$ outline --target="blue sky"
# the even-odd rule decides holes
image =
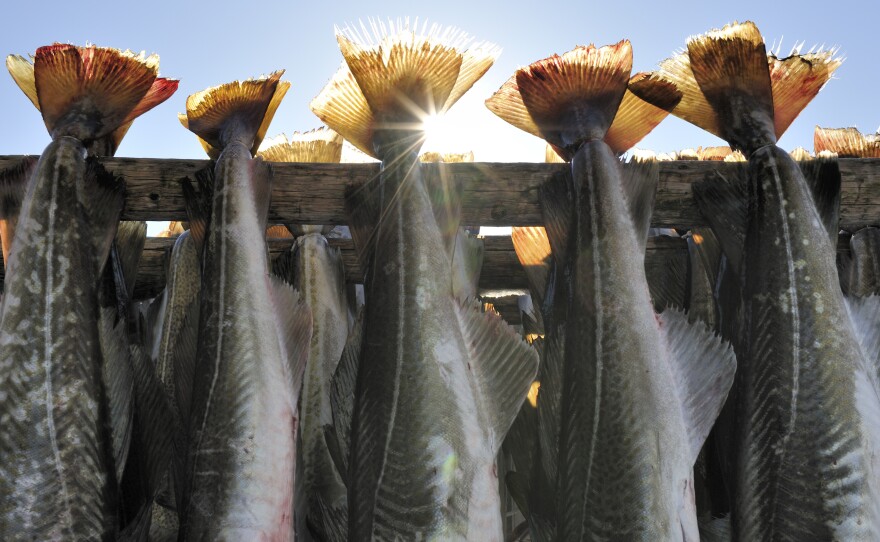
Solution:
[[[162,1],[115,4],[82,0],[75,2],[11,3],[4,8],[5,29],[0,36],[0,52],[26,54],[53,40],[143,50],[160,54],[162,75],[181,79],[179,91],[170,100],[137,120],[118,151],[118,156],[199,158],[205,156],[194,136],[180,126],[175,113],[183,111],[186,96],[206,87],[283,68],[292,87],[276,115],[268,135],[312,129],[321,125],[307,105],[342,62],[332,29],[370,17],[418,17],[462,29],[478,39],[496,43],[504,50],[493,68],[450,113],[448,123],[458,130],[449,152],[474,150],[478,161],[542,161],[543,145],[531,136],[519,132],[488,113],[481,104],[520,66],[584,43],[609,44],[628,37],[633,42],[635,71],[648,70],[685,44],[686,38],[737,19],[755,21],[769,44],[783,37],[783,51],[797,42],[838,46],[846,60],[834,79],[791,127],[780,143],[785,149],[803,145],[811,149],[813,126],[853,126],[872,131],[880,125],[880,109],[877,105],[878,69],[875,32],[880,14],[880,3],[840,0],[830,3],[749,1],[650,3],[577,1],[573,2],[486,2],[451,0],[423,3],[314,0],[310,2],[212,2]],[[4,128],[0,132],[0,154],[39,154],[49,140],[38,113],[7,75],[0,75],[0,106]],[[719,144],[720,140],[671,116],[638,146],[658,151]]]

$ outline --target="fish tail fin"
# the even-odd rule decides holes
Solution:
[[[842,58],[838,57],[835,49],[807,53],[802,55],[796,50],[789,56],[781,59],[771,54],[769,58],[769,65],[772,87],[775,133],[777,139],[781,137],[801,111],[812,101],[842,63]]]
[[[674,84],[661,79],[650,73],[638,73],[629,80],[628,88],[604,139],[615,153],[621,154],[631,148],[653,130],[680,102],[682,94]],[[638,87],[640,96],[649,96],[651,99],[643,99],[632,91],[632,87]]]
[[[14,166],[0,172],[0,242],[2,242],[2,254],[4,265],[8,263],[12,243],[22,204],[29,180],[37,162],[35,158],[25,157]]]
[[[839,230],[839,212],[842,180],[836,155],[826,151],[815,157],[801,156],[797,162],[810,189],[819,215],[824,225],[832,246],[836,247]]]
[[[711,114],[715,117],[713,125],[719,129],[719,135],[734,147],[749,153],[763,146],[776,143],[774,123],[773,93],[766,50],[762,36],[754,23],[748,21],[743,23],[735,23],[689,39],[687,44],[690,73],[679,73],[680,78],[694,78],[711,109]],[[685,67],[681,64],[676,64],[680,69]]]
[[[71,136],[86,142],[109,136],[144,112],[167,98],[176,90],[177,82],[169,80],[157,84],[158,55],[136,55],[130,52],[92,46],[80,47],[67,44],[55,44],[37,49],[32,64],[22,57],[7,57],[7,66],[22,90],[40,111],[52,137]]]
[[[875,158],[880,157],[880,137],[876,134],[864,135],[854,127],[837,129],[823,128],[816,126],[814,134],[814,150],[817,155],[823,151],[829,151],[837,154],[839,158]]]
[[[542,307],[545,299],[551,265],[551,247],[547,232],[544,227],[536,226],[534,227],[512,227],[511,237],[517,257],[526,275],[533,298],[537,307]]]
[[[209,155],[215,159],[225,146],[235,141],[241,142],[250,149],[252,156],[256,153],[265,135],[269,125],[280,103],[290,86],[290,82],[280,81],[284,71],[280,70],[259,78],[237,81],[209,88],[191,95],[187,98],[186,115],[179,115],[179,119],[184,126],[198,136]]]
[[[374,121],[371,109],[354,76],[344,63],[341,67],[310,104],[310,109],[325,123],[360,150],[374,158],[378,158],[372,144]]]
[[[288,139],[284,134],[264,140],[257,155],[269,162],[298,162],[321,163],[339,163],[341,160],[343,136],[325,127],[317,129],[302,133],[296,132]]]
[[[732,348],[701,322],[689,323],[687,315],[683,311],[667,310],[659,315],[661,331],[664,338],[670,366],[679,396],[682,400],[682,409],[688,434],[688,443],[691,455],[691,463],[695,463],[702,447],[724,404],[734,379],[736,359]]]
[[[518,70],[485,104],[490,110],[507,122],[542,138],[562,152],[568,161],[583,141],[603,139],[611,126],[626,91],[632,66],[632,49],[629,40],[623,40],[616,44],[602,47],[580,46],[560,56],[556,55],[538,61]]]
[[[493,448],[497,452],[525,400],[537,373],[539,359],[536,351],[493,311],[482,312],[480,303],[467,302],[457,306],[458,323],[467,344],[473,378],[481,396],[492,408],[487,409]]]

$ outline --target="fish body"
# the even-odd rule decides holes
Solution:
[[[830,540],[876,540],[878,522],[872,502],[877,475],[870,458],[874,448],[870,434],[880,428],[870,427],[867,413],[877,408],[859,392],[859,380],[866,379],[866,362],[838,284],[834,246],[802,172],[786,152],[773,145],[755,151],[749,159],[750,199],[743,263],[745,356],[738,383],[735,497],[733,523],[734,535],[741,540],[796,540],[813,537]]]
[[[15,235],[15,246],[27,248],[12,251],[8,264],[0,325],[0,453],[0,536],[5,540],[32,540],[112,539],[115,532],[115,465],[102,405],[101,354],[98,327],[97,278],[107,257],[122,204],[121,188],[112,180],[99,181],[88,172],[85,146],[75,138],[61,137],[50,143],[41,157],[24,200]]]
[[[365,329],[358,376],[352,436],[349,502],[351,540],[400,540],[431,539],[454,540],[501,540],[501,525],[498,483],[494,465],[497,450],[524,397],[536,369],[537,357],[494,314],[480,314],[478,306],[459,303],[452,294],[453,271],[451,257],[434,214],[432,200],[421,176],[415,153],[400,153],[392,166],[383,166],[382,179],[384,193],[397,195],[382,207],[382,218],[375,230],[374,264],[368,278]],[[498,384],[510,390],[486,390],[483,372],[495,370],[497,348],[507,348],[511,384],[500,378]],[[471,335],[473,328],[486,325],[495,331],[494,344],[482,344],[477,352],[468,342],[487,338]]]
[[[187,490],[182,507],[181,540],[291,540],[293,536],[293,494],[297,398],[296,373],[300,374],[305,361],[301,355],[293,360],[286,347],[289,335],[286,314],[294,313],[294,329],[300,332],[291,342],[300,346],[310,331],[308,316],[301,305],[286,306],[284,302],[297,301],[292,289],[270,279],[264,237],[271,169],[260,159],[253,159],[245,145],[236,142],[223,149],[216,166],[210,225],[205,242],[199,341],[194,377],[187,470]]]
[[[587,141],[571,160],[575,212],[562,272],[570,295],[566,317],[558,469],[558,538],[564,540],[610,540],[619,538],[649,540],[698,540],[693,490],[693,464],[714,418],[698,420],[689,409],[687,393],[709,396],[702,399],[717,413],[733,378],[733,355],[705,330],[692,330],[683,314],[672,311],[658,317],[653,311],[644,270],[644,231],[637,231],[631,217],[618,159],[603,141]],[[709,367],[714,389],[689,389],[681,374],[697,361]],[[717,356],[721,362],[698,359],[708,351]],[[645,182],[638,190],[653,190],[654,185]]]
[[[319,232],[311,231],[297,238],[293,248],[292,284],[302,294],[312,314],[313,331],[309,349],[309,361],[303,378],[302,397],[300,409],[302,443],[300,458],[303,464],[305,496],[312,503],[309,507],[310,520],[325,537],[337,531],[327,523],[342,523],[337,529],[344,529],[347,512],[346,488],[325,442],[324,427],[333,424],[330,400],[330,383],[345,346],[351,324],[342,261],[338,250],[330,247],[326,238]]]

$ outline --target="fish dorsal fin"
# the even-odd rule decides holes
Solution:
[[[358,313],[355,323],[350,332],[341,357],[331,381],[330,399],[333,422],[332,432],[333,436],[332,440],[336,442],[335,446],[338,458],[335,458],[337,470],[344,480],[348,480],[351,443],[351,433],[357,377],[360,365],[360,356],[364,325],[364,311],[362,307]]]
[[[736,276],[740,274],[748,222],[748,204],[749,182],[746,169],[740,162],[724,168],[713,171],[706,180],[693,184],[694,198],[703,216],[709,223],[724,253],[732,265]]]
[[[616,154],[621,154],[630,149],[652,131],[675,107],[681,99],[681,93],[672,83],[660,79],[649,73],[639,73],[631,77],[626,92],[604,140]],[[639,86],[641,95],[647,95],[651,96],[650,102],[638,97],[630,88]]]
[[[536,226],[528,227],[512,227],[511,238],[518,259],[526,275],[535,303],[538,308],[543,306],[546,293],[551,265],[551,248],[547,233],[544,227]]]
[[[699,86],[701,91],[719,119],[720,135],[734,148],[744,150],[747,154],[763,146],[776,143],[772,86],[766,51],[763,39],[754,23],[748,21],[740,24],[736,23],[689,39],[687,45],[691,71]]]
[[[553,174],[551,178],[542,185],[539,190],[539,197],[547,236],[555,262],[562,262],[566,261],[569,248],[569,237],[574,221],[574,198],[571,173],[571,169],[567,167]]]
[[[676,307],[681,309],[685,308],[688,273],[688,263],[685,239],[663,235],[654,237],[654,250],[645,253],[645,269],[650,295],[656,312],[661,312],[667,308]]]
[[[688,435],[691,463],[694,463],[726,399],[733,382],[736,365],[733,349],[710,330],[701,321],[691,324],[683,311],[667,310],[659,315],[661,330],[665,342],[668,362],[676,384],[675,391],[679,398]]]
[[[860,297],[872,295],[880,295],[880,250],[880,228],[874,227],[866,227],[855,232],[850,239],[849,286],[849,294]]]
[[[256,153],[265,135],[269,125],[281,101],[291,84],[280,79],[285,71],[281,70],[258,78],[232,82],[203,90],[189,96],[186,103],[186,115],[178,115],[182,124],[199,137],[210,157],[216,159],[220,152],[230,143],[234,141],[240,142],[250,149],[252,155]]]
[[[343,139],[341,135],[325,127],[302,133],[296,132],[289,138],[283,134],[263,141],[257,155],[269,162],[296,162],[319,163],[339,163],[341,159]]]
[[[816,127],[814,133],[814,151],[817,155],[823,151],[828,151],[837,154],[839,158],[880,158],[880,134],[863,134],[853,127],[837,129]]]
[[[804,157],[797,162],[811,191],[816,208],[828,234],[832,246],[837,247],[839,228],[839,217],[841,178],[836,155],[826,152],[814,158]]]
[[[29,180],[37,162],[35,158],[27,157],[21,160],[14,166],[0,172],[0,242],[2,242],[2,254],[4,265],[8,263],[12,243],[22,204]]]
[[[296,412],[299,394],[301,389],[304,370],[309,357],[309,349],[312,331],[312,316],[309,308],[298,292],[280,278],[270,275],[268,280],[271,287],[270,291],[274,312],[276,316],[276,327],[280,344],[285,355],[285,363],[281,367],[289,383],[291,412]]]
[[[836,50],[825,50],[802,55],[794,53],[788,57],[779,59],[774,55],[768,56],[771,81],[776,137],[780,138],[799,114],[816,96],[821,89],[830,79],[842,62],[841,58],[835,56]]]
[[[456,305],[459,325],[467,347],[474,384],[480,397],[479,402],[488,406],[484,412],[489,419],[489,429],[495,453],[500,446],[520,408],[536,375],[539,363],[538,354],[494,311],[482,312],[479,301]]]
[[[138,267],[146,240],[147,228],[146,222],[140,221],[121,221],[118,226],[115,241],[118,261],[124,282],[126,301],[132,300],[138,271]]]
[[[345,204],[351,235],[363,270],[369,270],[375,243],[375,234],[381,214],[381,185],[377,182],[368,182],[358,186],[350,186],[346,188]]]
[[[602,47],[580,46],[560,56],[556,55],[535,62],[519,70],[486,102],[489,109],[506,121],[524,130],[537,135],[567,154],[568,160],[583,141],[603,139],[612,123],[626,91],[632,66],[632,49],[629,40],[623,40],[616,44]]]
[[[214,169],[213,165],[209,165],[197,171],[194,175],[198,189],[197,191],[189,179],[185,179],[181,184],[189,225],[189,230],[192,240],[196,244],[197,253],[202,256],[211,217],[211,210],[215,179]]]
[[[107,172],[96,159],[91,158],[87,160],[84,182],[88,188],[78,191],[82,205],[85,210],[92,229],[96,276],[100,276],[102,270],[107,261],[117,230],[119,219],[124,203],[124,195],[125,189],[123,180]]]
[[[127,339],[125,321],[119,318],[115,305],[100,308],[98,324],[101,353],[101,373],[109,421],[111,448],[113,453],[116,481],[121,484],[132,436],[134,409],[132,402],[132,396],[134,389],[134,379]]]
[[[457,239],[452,259],[452,265],[453,273],[452,280],[453,294],[457,300],[473,299],[477,298],[479,280],[483,262],[484,246],[482,239],[471,235],[459,228],[457,234]]]
[[[621,178],[636,236],[640,250],[644,253],[649,228],[653,212],[653,206],[656,192],[659,181],[659,165],[652,153],[634,153],[628,162],[622,164],[621,173]]]

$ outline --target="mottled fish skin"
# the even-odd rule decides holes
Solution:
[[[86,186],[86,150],[78,140],[62,136],[51,143],[43,153],[23,206],[16,231],[15,246],[28,248],[11,252],[0,321],[0,537],[4,540],[111,540],[115,533],[115,510],[112,456],[101,409],[102,394],[97,322],[97,280],[100,265],[96,268],[95,228],[85,210],[94,205],[117,205],[120,211],[122,203],[96,199],[93,186]]]
[[[786,153],[774,145],[755,150],[749,161],[751,192],[744,258],[745,342],[748,352],[738,381],[736,489],[733,522],[734,536],[739,540],[876,540],[878,519],[870,509],[873,472],[868,461],[872,450],[857,394],[858,379],[864,379],[864,361],[839,288],[833,247],[800,169]]]
[[[187,489],[181,516],[180,540],[292,540],[296,418],[296,396],[284,339],[279,333],[276,311],[279,299],[269,276],[264,234],[271,169],[259,159],[252,159],[247,146],[237,142],[227,146],[217,161],[211,219],[205,246],[199,340],[192,404],[190,449],[187,465]]]
[[[325,523],[347,517],[347,490],[329,452],[324,436],[324,427],[333,423],[330,401],[330,382],[342,354],[351,325],[342,260],[338,250],[330,247],[325,236],[318,232],[309,232],[296,239],[293,249],[292,285],[302,294],[312,313],[313,331],[309,349],[309,359],[303,379],[300,409],[301,452],[299,456],[304,472],[303,489],[308,500],[309,523],[313,525],[326,537]]]
[[[375,249],[366,287],[365,331],[356,388],[349,481],[349,535],[351,540],[500,540],[502,531],[497,477],[494,466],[496,452],[525,395],[536,369],[538,356],[533,356],[531,368],[524,372],[520,399],[507,407],[510,419],[501,435],[490,430],[492,411],[496,408],[475,384],[476,359],[471,358],[460,321],[462,310],[452,294],[452,265],[414,152],[395,150],[385,155],[395,158],[384,163],[381,180],[386,199],[375,235]],[[497,342],[508,338],[500,334],[492,338]]]
[[[692,472],[693,464],[680,403],[673,392],[675,385],[647,286],[641,242],[631,222],[621,178],[619,161],[605,142],[589,141],[579,148],[572,161],[576,206],[581,210],[571,232],[570,259],[563,264],[571,298],[567,321],[558,472],[559,504],[558,540],[698,540],[693,502]]]

